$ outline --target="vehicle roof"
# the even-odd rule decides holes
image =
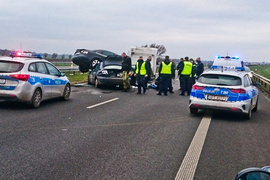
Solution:
[[[209,69],[205,71],[201,74],[215,74],[228,75],[237,76],[241,77],[249,73],[246,71],[241,71],[233,70],[229,70],[213,69]]]
[[[6,56],[2,56],[1,58],[0,56],[0,60],[8,61],[19,62],[24,63],[29,62],[27,63],[36,62],[38,61],[39,62],[48,62],[47,60],[38,58],[21,57],[12,57],[14,58]]]

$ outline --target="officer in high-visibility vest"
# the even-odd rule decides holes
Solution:
[[[181,73],[181,81],[180,79],[181,83],[181,92],[182,93],[178,94],[184,96],[186,91],[188,96],[189,94],[190,96],[190,77],[192,73],[193,64],[190,61],[189,63],[189,58],[187,57],[185,57],[185,61],[181,64],[179,70]]]
[[[146,65],[146,61],[145,63],[142,56],[141,55],[137,61],[135,68],[135,72],[134,76],[136,76],[136,80],[138,85],[138,90],[137,94],[141,94],[141,90],[143,87],[143,93],[146,93],[145,78],[146,77],[149,75],[147,74],[149,70],[148,69]]]
[[[169,56],[165,56],[165,60],[162,62],[161,63],[159,69],[159,76],[160,80],[159,83],[159,93],[158,91],[157,95],[162,95],[162,92],[166,97],[168,90],[169,85],[171,78],[171,77],[173,73],[172,71],[173,71],[172,63],[169,58]]]
[[[190,61],[192,64],[192,72],[190,76],[190,87],[189,87],[191,91],[193,85],[195,84],[196,80],[196,70],[197,66],[194,60],[194,59],[191,58]]]

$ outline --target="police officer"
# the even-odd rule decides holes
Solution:
[[[146,77],[145,75],[145,85],[146,89],[148,89],[147,86],[148,83],[151,79],[152,72],[151,65],[152,56],[149,56],[145,62],[146,63],[147,75]]]
[[[192,68],[193,66],[191,62],[189,62],[189,58],[187,57],[186,56],[184,61],[180,66],[179,70],[181,77],[181,92],[182,93],[178,94],[184,96],[185,94],[186,91],[189,96],[190,94],[190,76],[192,72]]]
[[[125,92],[129,91],[127,90],[131,88],[131,86],[129,80],[129,75],[131,68],[131,58],[129,56],[128,57],[124,51],[122,54],[122,69],[123,83],[123,87],[124,87],[123,91]]]
[[[141,55],[137,61],[135,68],[135,72],[134,76],[136,76],[136,78],[138,86],[138,90],[137,94],[141,94],[141,88],[143,88],[143,93],[147,92],[146,91],[145,81],[145,77],[148,77],[147,70],[146,62],[144,62],[143,58]]]
[[[165,56],[165,60],[161,62],[159,69],[159,79],[160,77],[159,86],[159,93],[158,91],[157,95],[161,95],[163,92],[166,97],[168,89],[171,78],[172,72],[173,70],[172,63],[169,58],[169,56]]]
[[[194,85],[196,81],[195,82],[196,76],[196,69],[197,67],[195,62],[191,57],[190,61],[192,64],[192,72],[190,76],[190,87],[189,87],[191,91],[193,85]]]

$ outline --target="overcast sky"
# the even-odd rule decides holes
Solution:
[[[136,46],[149,45],[153,43],[165,46],[167,50],[166,54],[173,58],[179,58],[187,56],[194,58],[199,56],[204,60],[213,60],[216,55],[240,56],[241,60],[246,61],[265,61],[270,62],[270,0],[85,0],[6,0],[0,0],[0,20],[1,24],[0,31],[0,49],[27,50],[44,53],[73,54],[77,48],[96,49],[104,49],[112,51],[116,53],[128,52],[131,46]]]

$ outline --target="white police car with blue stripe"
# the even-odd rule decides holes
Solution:
[[[228,56],[224,57],[218,57],[215,61],[211,69],[207,70],[201,75],[196,83],[192,87],[189,102],[190,113],[197,113],[199,109],[203,109],[224,110],[234,112],[242,113],[246,119],[250,119],[252,111],[257,111],[258,105],[258,97],[259,91],[252,81],[250,77],[249,72],[245,71],[243,63],[239,61],[239,58],[231,57]]]
[[[69,99],[71,90],[71,86],[69,81],[65,74],[60,72],[53,64],[46,60],[42,59],[41,55],[33,53],[25,52],[12,52],[10,57],[0,57],[0,100],[14,101],[18,101],[25,102],[31,105],[36,108],[40,106],[41,101],[52,98],[61,97],[65,100]]]

